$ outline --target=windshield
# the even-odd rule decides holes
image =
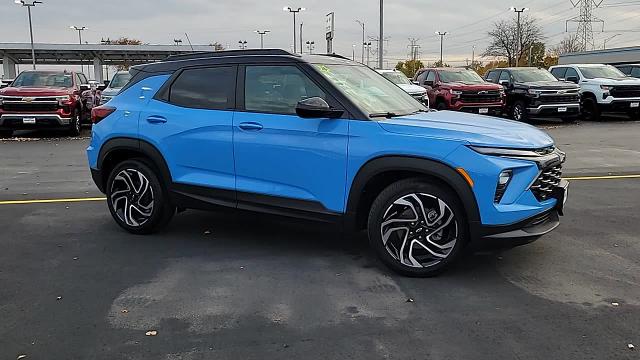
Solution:
[[[441,82],[447,83],[456,82],[477,84],[478,83],[484,83],[484,81],[476,72],[471,70],[453,71],[443,70],[445,71],[440,71],[440,78]]]
[[[399,72],[383,72],[382,75],[389,80],[395,84],[411,84],[410,80],[403,74]]]
[[[345,65],[323,64],[314,64],[313,66],[322,74],[335,86],[362,110],[373,117],[383,113],[387,113],[391,116],[396,116],[405,115],[421,111],[427,111],[427,108],[404,91],[395,85],[388,81],[377,72],[367,67],[361,66]]]
[[[551,73],[546,70],[534,68],[529,69],[516,69],[512,70],[513,77],[516,82],[527,82],[550,81],[558,81]]]
[[[128,72],[124,73],[118,73],[114,76],[109,85],[110,88],[121,88],[125,86],[129,80],[130,80],[131,76]]]
[[[622,78],[627,78],[624,74],[616,68],[607,64],[606,66],[590,67],[579,67],[580,70],[583,76],[588,79],[601,78],[615,78],[613,79]]]
[[[29,71],[21,73],[14,81],[12,84],[13,87],[50,87],[67,88],[73,86],[72,79],[72,74],[64,73],[40,72]]]

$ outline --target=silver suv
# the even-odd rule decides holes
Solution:
[[[108,86],[102,92],[101,105],[105,104],[118,94],[119,91],[127,84],[131,77],[128,71],[118,71],[113,77]]]

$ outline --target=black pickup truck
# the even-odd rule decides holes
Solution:
[[[567,122],[575,121],[580,113],[580,87],[576,84],[570,82],[558,81],[551,73],[544,69],[528,67],[515,67],[511,68],[494,69],[488,72],[485,77],[486,81],[492,82],[504,86],[506,95],[505,111],[514,120],[527,122],[531,117],[555,117]]]

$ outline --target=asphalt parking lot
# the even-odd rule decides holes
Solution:
[[[133,236],[116,227],[90,178],[84,153],[90,131],[86,129],[80,138],[58,138],[56,133],[18,133],[19,138],[0,140],[0,358],[14,359],[23,354],[29,359],[378,359],[640,359],[640,175],[640,122],[609,120],[599,123],[558,124],[551,122],[541,124],[568,155],[564,176],[573,179],[565,216],[558,230],[532,244],[506,251],[486,252],[466,255],[453,270],[431,280],[400,277],[384,267],[367,247],[365,237],[347,238],[332,229],[313,223],[241,213],[219,214],[191,211],[177,215],[168,228],[157,236]],[[85,199],[52,203],[10,203],[17,200]]]

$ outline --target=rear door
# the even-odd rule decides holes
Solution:
[[[186,191],[205,191],[208,197],[216,198],[225,205],[235,205],[235,183],[232,136],[232,127],[235,104],[235,92],[237,65],[222,65],[185,69],[174,75],[156,97],[151,99],[140,116],[139,127],[140,137],[156,146],[162,154],[169,167],[173,181],[178,189],[182,188]]]
[[[321,97],[335,108],[341,108],[339,104],[321,88],[317,79],[313,79],[301,68],[294,64],[278,65],[247,65],[240,73],[244,76],[243,103],[238,104],[241,110],[234,115],[234,148],[237,182],[238,207],[269,209],[277,212],[284,209],[318,213],[334,214],[343,211],[344,203],[349,119],[300,118],[295,109],[298,102],[308,97]]]

